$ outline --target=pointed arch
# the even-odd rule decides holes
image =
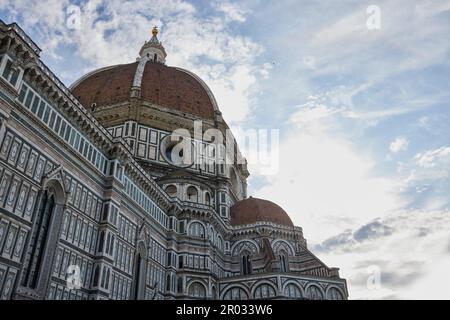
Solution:
[[[277,296],[277,290],[273,283],[267,282],[269,281],[262,281],[264,282],[260,282],[253,286],[252,292],[251,293],[251,297],[255,299],[263,299],[272,298]]]
[[[63,181],[63,172],[61,166],[57,171],[52,174],[52,178],[44,178],[43,188],[40,193],[39,204],[37,207],[30,238],[28,242],[25,260],[24,261],[24,267],[21,274],[21,286],[34,290],[38,295],[43,297],[45,295],[46,285],[49,279],[57,246],[59,239],[59,233],[62,222],[63,214],[63,210],[67,197]]]
[[[311,283],[307,285],[305,289],[305,295],[307,299],[314,300],[323,300],[325,296],[325,295],[322,289],[318,284],[315,283]]]
[[[204,299],[206,298],[206,287],[201,282],[197,281],[194,281],[190,283],[188,289],[188,295],[193,298],[197,298]]]
[[[276,253],[283,250],[289,254],[291,256],[295,255],[295,251],[290,243],[283,239],[277,239],[272,242],[272,247],[274,252]]]
[[[239,284],[233,284],[226,288],[223,292],[221,296],[221,300],[248,300],[250,297],[250,293],[248,289],[244,286]]]
[[[305,295],[303,290],[301,286],[297,283],[293,281],[289,281],[284,285],[283,290],[284,296],[289,299],[304,299]]]
[[[328,287],[326,291],[326,299],[329,300],[343,300],[346,298],[344,298],[345,296],[342,290],[338,287],[334,285],[332,285]]]
[[[233,256],[239,256],[242,251],[246,250],[250,252],[255,255],[259,253],[259,247],[257,243],[253,240],[249,239],[244,239],[246,240],[241,240],[233,244],[232,248],[231,246],[231,251]]]

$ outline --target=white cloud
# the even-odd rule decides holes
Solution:
[[[398,163],[397,167],[397,171],[402,180],[401,189],[405,199],[408,199],[410,206],[424,209],[425,210],[439,210],[449,208],[450,202],[448,191],[450,187],[450,147],[445,146],[435,149],[431,149],[418,153],[408,161]]]
[[[398,168],[398,172],[405,175],[404,184],[403,189],[412,186],[418,186],[429,183],[437,185],[440,180],[446,182],[450,176],[450,147],[444,146],[439,148],[425,151],[426,152],[417,153],[412,160],[407,163],[399,163]]]
[[[448,17],[450,1],[441,1],[425,0],[418,3],[406,0],[398,1],[377,1],[376,5],[381,8],[382,30],[372,31],[366,28],[367,15],[366,8],[373,3],[365,1],[353,1],[313,6],[326,10],[335,10],[334,14],[327,15],[326,18],[315,17],[313,23],[303,23],[299,41],[284,41],[284,52],[291,52],[288,72],[299,70],[296,74],[310,90],[322,90],[335,80],[345,86],[336,91],[348,94],[351,99],[359,102],[355,105],[342,105],[346,108],[344,116],[357,120],[368,126],[373,126],[385,119],[426,109],[449,101],[448,90],[440,90],[427,85],[425,80],[412,83],[403,76],[408,72],[416,72],[422,76],[423,71],[431,67],[442,65],[445,69],[448,64],[448,53],[450,49],[450,42],[446,36],[448,32]],[[352,93],[352,89],[364,85],[359,91]],[[423,77],[428,79],[434,77],[427,73]]]
[[[335,15],[335,20],[326,24],[311,35],[311,41],[307,43],[308,48],[303,50],[309,54],[321,57],[317,69],[322,73],[341,71],[347,72],[356,68],[364,67],[371,79],[381,80],[392,74],[397,74],[404,71],[420,69],[447,60],[447,54],[450,44],[447,40],[435,35],[445,33],[447,26],[441,23],[436,17],[446,11],[450,5],[448,1],[444,3],[428,0],[415,5],[410,1],[404,0],[402,1],[378,1],[377,6],[381,7],[381,29],[376,31],[370,30],[366,27],[367,14],[366,9],[370,3],[359,2],[353,6],[353,10],[347,11],[345,15]],[[377,59],[375,53],[385,53],[386,48],[391,54],[379,54]],[[420,40],[421,46],[416,45]]]
[[[401,207],[403,203],[398,194],[398,182],[393,178],[380,177],[373,174],[375,162],[356,148],[348,138],[338,135],[332,130],[333,126],[329,108],[325,106],[321,106],[309,116],[310,109],[306,111],[309,121],[303,121],[301,115],[306,112],[295,113],[291,119],[293,124],[301,124],[282,136],[280,147],[280,170],[276,175],[267,177],[267,183],[255,192],[257,196],[270,199],[280,204],[290,215],[296,224],[304,227],[305,236],[314,243],[341,231],[368,220]]]
[[[273,65],[270,63],[264,63],[261,68],[260,71],[261,76],[265,79],[268,79],[270,76],[270,72],[273,68]]]
[[[418,126],[425,129],[430,129],[430,118],[426,116],[421,117],[418,121]]]
[[[426,168],[434,168],[443,163],[450,165],[450,147],[444,147],[446,146],[433,150],[429,150],[423,153],[419,153],[415,156],[416,164],[421,167]]]
[[[449,267],[450,251],[450,238],[448,231],[450,224],[450,212],[445,210],[427,211],[412,211],[408,210],[396,212],[375,221],[384,228],[388,228],[389,232],[365,232],[366,237],[356,236],[363,229],[373,224],[373,222],[359,228],[353,228],[345,233],[347,235],[328,239],[316,248],[318,256],[331,265],[337,265],[341,268],[340,274],[347,279],[351,299],[450,299],[450,292],[447,277],[443,276],[445,268]],[[367,287],[367,281],[370,275],[368,267],[376,266],[381,273],[381,286],[378,290]],[[339,241],[343,237],[346,241]]]
[[[389,151],[390,149],[391,153],[398,153],[398,152],[407,150],[409,145],[409,141],[406,137],[402,136],[396,138],[390,143],[389,147]]]
[[[308,57],[304,57],[302,60],[304,64],[307,69],[311,69],[312,70],[316,68],[317,62],[315,57],[311,56],[306,56]]]
[[[334,107],[329,107],[323,104],[310,101],[297,107],[298,111],[293,114],[290,119],[290,122],[298,126],[308,125],[312,125],[315,121],[319,120],[324,119],[337,113],[341,112],[343,109],[333,108]]]
[[[448,252],[442,254],[438,254],[434,257],[433,261],[428,263],[428,269],[423,277],[411,286],[409,290],[404,290],[401,297],[405,299],[430,300],[450,300],[450,277],[445,276],[450,268],[450,258]]]
[[[245,10],[239,5],[235,3],[231,3],[230,1],[220,1],[217,5],[217,9],[225,14],[227,18],[231,21],[244,22],[246,19],[246,10]]]

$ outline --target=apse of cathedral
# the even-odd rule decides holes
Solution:
[[[210,89],[194,72],[166,64],[166,51],[155,28],[138,53],[137,61],[107,67],[90,72],[68,87],[40,60],[40,47],[16,24],[0,21],[0,299],[107,300],[137,300],[207,299],[230,300],[263,299],[310,299],[345,300],[348,296],[346,281],[339,276],[338,268],[328,267],[309,250],[301,228],[293,224],[288,214],[278,205],[270,201],[247,196],[247,181],[249,174],[246,161],[225,161],[230,156],[221,144],[192,138],[189,144],[196,153],[196,162],[176,147],[181,135],[174,139],[174,133],[178,128],[194,135],[195,123],[201,123],[201,134],[212,128],[225,136],[229,128]],[[237,147],[232,159],[243,158]]]

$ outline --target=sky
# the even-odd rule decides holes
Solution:
[[[235,128],[278,130],[277,162],[276,171],[266,172],[257,164],[250,163],[249,194],[276,202],[288,212],[295,224],[302,227],[310,249],[329,266],[339,267],[341,276],[347,279],[350,299],[450,299],[450,178],[450,0],[425,0],[367,1],[363,0],[199,1],[160,0],[63,1],[41,0],[37,8],[30,0],[0,0],[0,18],[8,23],[16,21],[42,49],[42,59],[67,86],[89,71],[101,67],[134,61],[144,41],[150,38],[152,25],[160,26],[159,38],[168,52],[166,64],[188,69],[199,75],[212,89],[225,119]]]

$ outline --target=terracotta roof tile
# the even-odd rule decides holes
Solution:
[[[98,106],[123,102],[129,100],[131,88],[137,65],[137,62],[129,64],[119,65],[105,70],[101,70],[92,74],[84,79],[73,88],[72,92],[85,107],[89,110],[94,102]]]

